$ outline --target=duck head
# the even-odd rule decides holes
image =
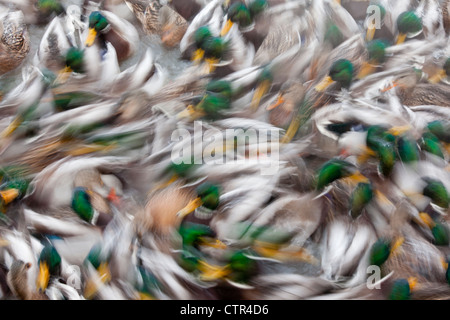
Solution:
[[[397,24],[398,34],[396,44],[400,44],[404,42],[408,36],[413,37],[421,33],[423,28],[421,19],[412,11],[406,11],[399,15],[397,19]]]
[[[354,67],[352,63],[346,59],[340,59],[335,62],[332,65],[327,76],[315,87],[316,91],[322,92],[326,90],[331,84],[335,82],[339,83],[342,88],[349,88],[352,82],[353,78],[353,73]]]
[[[95,11],[90,14],[89,19],[89,29],[87,38],[85,44],[87,46],[92,46],[95,40],[98,33],[105,32],[110,28],[110,25],[108,21],[105,16],[103,16],[99,11]]]

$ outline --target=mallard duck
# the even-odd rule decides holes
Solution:
[[[163,5],[158,1],[152,1],[148,3],[132,0],[133,1],[125,1],[141,23],[145,32],[148,34],[155,34],[159,36],[163,44],[169,48],[172,48],[179,44],[187,29],[188,23],[185,18],[184,18],[168,5]]]
[[[7,279],[8,285],[14,295],[18,298],[24,300],[48,300],[47,296],[41,292],[35,292],[31,290],[28,284],[28,271],[31,267],[31,263],[26,263],[20,260],[15,260],[12,264],[9,271],[7,275]]]
[[[443,20],[444,28],[447,35],[450,34],[450,5],[449,1],[444,1],[442,4],[442,8]]]
[[[410,106],[427,105],[448,106],[448,98],[449,100],[447,85],[443,83],[429,83],[420,81],[420,77],[423,72],[411,69],[410,72],[400,76],[395,80],[394,79],[392,87],[399,87],[395,89],[399,97],[402,104]],[[393,88],[390,87],[386,89]]]
[[[89,16],[88,34],[85,43],[86,46],[92,46],[95,40],[99,41],[101,47],[106,49],[106,42],[110,42],[115,49],[118,61],[121,62],[132,56],[137,50],[139,42],[139,34],[132,24],[126,20],[118,17],[114,14],[108,11],[103,10],[101,11],[94,11]]]
[[[15,0],[7,3],[14,6],[17,9],[21,10],[24,14],[25,23],[29,25],[42,25],[48,23],[51,18],[55,15],[59,15],[65,13],[65,8],[59,1],[55,0]]]
[[[28,31],[24,19],[24,14],[20,11],[14,11],[8,12],[5,9],[0,17],[2,39],[3,39],[0,45],[0,56],[1,60],[0,67],[0,75],[8,72],[18,67],[24,60],[27,56],[30,50],[30,40]]]

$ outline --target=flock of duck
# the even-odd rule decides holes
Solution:
[[[450,0],[365,1],[310,0],[95,0],[69,4],[53,0],[0,0],[0,96],[0,285],[2,299],[159,299],[163,300],[274,299],[450,299],[449,241],[450,133]],[[192,134],[183,146],[201,143],[193,132],[199,125],[204,131],[203,141],[215,141],[213,135],[231,129],[270,131],[270,150],[250,141],[242,149],[219,140],[212,144],[214,150],[234,153],[225,163],[174,163],[172,134],[181,129]],[[46,28],[36,49],[32,51],[32,27]],[[181,68],[164,66],[164,57],[174,53]],[[272,174],[261,174],[262,167],[275,161],[278,169]],[[142,40],[145,36],[161,49],[159,53]]]

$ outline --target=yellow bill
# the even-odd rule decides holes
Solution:
[[[65,83],[68,79],[72,72],[72,71],[71,67],[67,66],[65,68],[60,71],[55,81],[57,83]]]
[[[429,83],[435,84],[439,82],[446,77],[447,77],[445,70],[441,69],[437,72],[437,73],[428,79]]]
[[[111,274],[108,263],[106,262],[102,262],[97,269],[101,282],[104,283],[109,282],[111,279]]]
[[[315,88],[316,91],[321,92],[325,91],[334,81],[330,76],[326,76]]]
[[[297,116],[292,121],[288,129],[282,139],[281,142],[283,144],[289,143],[294,137],[298,130],[300,126],[301,117]]]
[[[374,73],[375,69],[376,69],[374,65],[368,62],[364,62],[358,75],[357,74],[357,79],[362,79],[371,74]]]
[[[193,54],[191,60],[192,61],[196,63],[198,63],[203,59],[205,51],[203,49],[199,48]]]
[[[398,37],[397,35],[396,45],[398,45],[404,43],[406,39],[407,35],[403,33],[399,33]]]
[[[199,263],[199,271],[201,272],[200,279],[204,281],[213,281],[225,278],[227,276],[231,273],[231,271],[228,266],[229,265],[223,266],[218,266],[209,264],[204,261],[200,260]]]
[[[422,222],[424,223],[431,229],[435,226],[435,222],[433,220],[427,213],[422,212],[418,214]]]
[[[12,189],[8,189],[0,191],[0,197],[2,201],[3,204],[6,205],[10,203],[20,195],[19,190],[14,188],[10,188]]]
[[[3,130],[0,135],[0,139],[9,137],[20,125],[22,122],[22,118],[19,116],[17,116],[8,126],[8,127]]]
[[[376,28],[368,28],[366,34],[366,41],[368,42],[373,40],[375,34]]]
[[[85,44],[87,47],[92,46],[95,40],[97,33],[97,32],[94,28],[90,28],[89,27],[88,34]]]
[[[270,81],[266,80],[264,81],[258,85],[252,98],[251,105],[251,109],[254,111],[256,111],[259,105],[262,98],[268,91],[270,87]]]
[[[404,125],[406,126],[401,126],[393,127],[387,131],[389,132],[389,133],[395,136],[398,136],[403,134],[411,130],[411,126],[409,125]]]
[[[229,19],[228,18],[224,26],[221,31],[220,36],[222,37],[227,34],[230,30],[234,23]]]
[[[43,262],[40,262],[39,267],[39,273],[37,279],[37,284],[36,282],[37,288],[38,290],[45,291],[48,285],[50,277],[49,267],[48,267],[47,263]]]
[[[200,197],[197,197],[197,198],[193,200],[185,207],[177,213],[177,216],[182,219],[183,218],[194,211],[196,209],[202,205],[202,201]]]

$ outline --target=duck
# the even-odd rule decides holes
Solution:
[[[21,260],[15,260],[12,264],[8,272],[7,277],[7,282],[10,289],[16,298],[23,300],[50,300],[44,293],[31,290],[28,284],[28,272],[31,266],[31,263],[26,263]]]
[[[30,50],[30,38],[27,25],[25,24],[23,12],[19,11],[10,11],[4,10],[0,17],[2,38],[3,40],[0,45],[0,55],[1,59],[0,68],[0,75],[7,73],[19,67],[26,58]]]
[[[133,56],[137,52],[139,41],[139,35],[135,27],[131,23],[124,19],[120,18],[111,12],[104,10],[100,11],[94,11],[89,15],[88,24],[88,34],[85,43],[86,46],[92,46],[96,40],[102,48],[106,49],[106,42],[111,43],[114,48],[117,55],[117,59],[119,63]]]
[[[448,104],[447,84],[443,83],[432,83],[436,81],[431,79],[431,82],[424,82],[420,80],[421,75],[423,74],[421,70],[417,71],[412,68],[409,72],[398,77],[393,83],[394,88],[398,86],[396,91],[402,104],[410,106],[431,105],[447,106]],[[391,90],[391,86],[385,89]],[[436,77],[440,78],[443,76],[439,75]]]
[[[145,3],[135,0],[125,2],[134,13],[137,19],[141,24],[146,34],[155,35],[159,36],[164,46],[170,49],[178,45],[187,30],[188,22],[176,11],[166,4],[162,4],[158,1],[152,1],[149,3]]]
[[[37,25],[39,26],[47,24],[54,16],[64,14],[65,10],[64,6],[58,1],[54,0],[41,0],[23,1],[20,0],[12,2],[14,7],[24,13],[24,20],[27,25]],[[1,1],[4,3],[6,1]]]

